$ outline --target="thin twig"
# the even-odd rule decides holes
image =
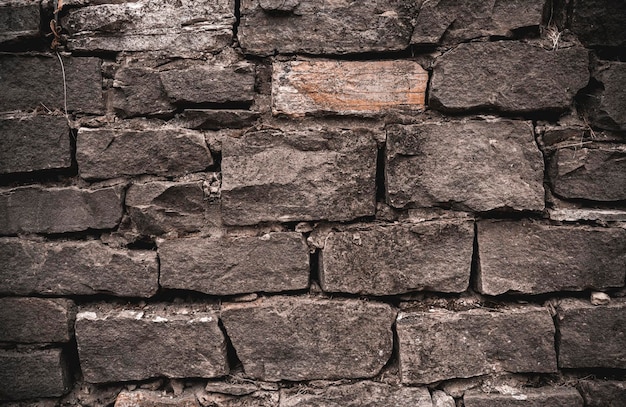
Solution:
[[[71,127],[71,122],[69,118],[67,104],[67,91],[66,76],[63,62],[61,57],[59,53],[55,52],[58,59],[60,63],[62,72],[63,80],[64,103],[64,111],[67,122],[69,127]]]

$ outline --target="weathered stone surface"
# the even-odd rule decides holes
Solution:
[[[232,28],[235,21],[233,0],[219,0],[208,2],[200,0],[187,0],[180,2],[164,2],[160,0],[140,0],[135,2],[115,2],[119,4],[103,4],[70,10],[62,25],[69,30],[68,47],[74,51],[167,51],[171,55],[188,51],[218,51],[230,45],[233,36]]]
[[[564,387],[557,387],[553,388],[521,388],[519,393],[511,394],[485,393],[473,390],[466,392],[463,398],[466,407],[514,407],[518,406],[527,407],[583,407],[583,399],[576,389]]]
[[[566,299],[561,301],[557,309],[557,327],[559,331],[559,368],[589,368],[598,367],[623,369],[626,363],[626,299],[613,299],[609,305],[603,306],[595,306],[586,301],[571,299]]]
[[[11,238],[0,238],[0,293],[26,295],[32,294],[75,295],[89,295],[102,293],[128,297],[148,297],[156,293],[158,286],[158,270],[156,253],[148,251],[113,249],[96,241],[74,242],[52,242],[48,243]]]
[[[416,61],[349,61],[327,60],[296,60],[298,61],[274,62],[272,84],[272,109],[274,114],[283,114],[292,116],[317,115],[326,113],[344,115],[364,115],[380,113],[391,108],[411,110],[419,110],[424,108],[428,74]]]
[[[75,312],[72,300],[62,299],[25,298],[8,297],[0,299],[0,342],[38,343],[68,342],[72,334]],[[4,239],[0,239],[1,246]],[[4,251],[0,247],[0,252]]]
[[[1,54],[0,59],[0,86],[2,90],[2,98],[0,98],[0,111],[29,110],[45,105],[49,109],[64,111],[64,82],[60,63],[56,56],[46,55],[29,56],[21,55]],[[101,59],[89,57],[63,57],[67,90],[67,107],[69,111],[88,113],[102,113],[104,109],[102,93]]]
[[[190,130],[162,127],[147,127],[143,129],[103,128],[98,129],[82,128],[78,130],[77,149],[77,160],[81,177],[87,179],[106,179],[129,175],[137,175],[148,174],[173,176],[202,171],[214,163],[203,134]]]
[[[30,399],[40,397],[58,397],[67,391],[69,384],[68,374],[64,356],[60,349],[49,349],[45,350],[34,350],[23,352],[12,350],[0,350],[0,387],[0,400],[9,400]]]
[[[392,356],[393,336],[391,329],[396,313],[391,307],[385,304],[355,300],[336,300],[282,297],[269,297],[254,302],[223,305],[222,320],[247,376],[267,381],[354,378],[374,377]]]
[[[548,210],[550,219],[560,221],[569,221],[569,222],[581,220],[588,220],[606,222],[626,222],[626,211],[613,209],[584,209],[562,208],[557,208]]]
[[[0,119],[0,173],[4,174],[8,173],[27,172],[40,170],[69,168],[71,164],[71,148],[69,130],[66,119],[60,116],[49,116],[35,115],[37,116],[19,117],[8,119]]]
[[[459,1],[439,0],[437,1],[423,1],[416,21],[411,43],[421,45],[449,44],[468,41],[479,37],[500,36],[512,36],[515,30],[534,28],[538,29],[542,21],[542,15],[544,4],[543,0],[488,1],[484,0],[463,0]]]
[[[626,399],[626,382],[622,381],[588,380],[582,380],[578,382],[577,387],[583,397],[586,407],[621,407]]]
[[[188,392],[181,395],[177,395],[165,394],[161,391],[137,390],[133,391],[122,391],[116,398],[114,407],[201,407],[201,405],[194,394]]]
[[[55,187],[47,188],[40,186],[26,186],[9,189],[0,189],[0,234],[11,235],[21,233],[59,233],[79,231],[90,229],[107,229],[116,227],[122,218],[122,186],[107,187],[96,189],[80,189],[76,187]]]
[[[566,147],[557,150],[550,159],[549,176],[553,191],[557,196],[567,199],[581,199],[597,201],[617,201],[626,200],[626,146],[618,144],[594,143],[579,147]]]
[[[564,48],[552,51],[520,42],[503,41],[499,42],[475,42],[462,44],[438,58],[435,64],[430,88],[429,107],[448,112],[457,112],[471,110],[493,110],[505,112],[526,113],[541,111],[552,111],[559,112],[567,110],[572,106],[574,97],[578,91],[587,85],[589,79],[588,62],[588,52],[582,47]]]
[[[217,130],[227,128],[242,128],[250,126],[260,117],[260,113],[256,111],[220,109],[186,109],[183,113],[178,116],[179,123],[184,127],[193,129],[212,130]]]
[[[372,130],[363,128],[346,129],[308,126],[299,124],[296,128],[254,131],[239,138],[225,137],[222,142],[222,160],[221,165],[223,178],[221,191],[223,219],[226,224],[253,224],[265,221],[287,221],[324,219],[342,221],[375,214],[375,180],[377,148]]]
[[[626,230],[619,228],[606,228],[579,226],[552,226],[548,224],[514,221],[492,221],[487,220],[478,222],[478,240],[480,263],[480,269],[477,281],[477,288],[482,294],[496,295],[512,292],[528,294],[537,294],[561,291],[581,291],[587,289],[601,290],[613,287],[622,287],[626,278]]]
[[[280,407],[371,407],[384,406],[407,407],[433,407],[430,394],[425,387],[402,387],[373,382],[359,382],[354,384],[331,386],[324,388],[310,388],[294,387],[281,390]]]
[[[140,308],[118,308],[109,304],[97,304],[80,309],[76,319],[75,329],[81,368],[85,381],[92,383],[119,381],[139,380],[162,376],[173,378],[194,377],[218,377],[228,373],[225,339],[219,327],[217,314],[207,307],[200,305],[189,306],[157,304]]]
[[[129,215],[133,224],[142,235],[160,235],[166,233],[173,233],[182,234],[200,231],[210,227],[219,227],[221,222],[218,202],[211,202],[210,191],[205,190],[206,181],[200,180],[196,181],[182,181],[178,182],[156,181],[141,183],[133,183],[127,191],[125,204]]]
[[[445,379],[464,378],[497,372],[528,372],[545,373],[557,371],[554,344],[554,334],[555,330],[552,319],[547,309],[531,306],[490,312],[485,310],[474,310],[459,312],[436,310],[432,312],[402,312],[398,317],[397,324],[402,382],[409,384],[430,383]]]
[[[443,391],[439,390],[435,390],[432,394],[432,407],[456,407],[455,399]]]
[[[409,207],[453,206],[453,208],[474,211],[484,211],[506,208],[518,210],[542,210],[544,206],[543,171],[543,157],[535,143],[531,124],[527,122],[507,120],[455,120],[446,122],[433,121],[410,126],[394,125],[387,128],[386,162],[385,171],[388,204],[396,208]]]
[[[0,3],[0,43],[37,37],[39,35],[40,21],[40,2],[29,0],[11,0]]]
[[[451,292],[461,292],[467,289],[469,282],[471,261],[473,249],[474,229],[472,221],[439,221],[388,226],[373,226],[364,230],[357,229],[340,232],[331,232],[325,240],[325,244],[320,256],[320,281],[323,291],[373,295],[391,295],[420,290]]]
[[[116,114],[123,117],[130,117],[146,115],[162,116],[172,114],[176,108],[170,101],[164,91],[159,72],[157,69],[141,64],[128,64],[121,67],[117,70],[114,77],[111,101],[112,106]]]
[[[213,393],[203,394],[199,395],[198,398],[205,406],[226,407],[279,407],[279,391],[256,391],[245,395],[233,395]]]
[[[626,95],[622,88],[626,82],[626,62],[609,62],[601,65],[597,72],[592,76],[603,85],[598,89],[594,93],[593,97],[589,98],[591,122],[596,126],[605,129],[622,131],[626,130]]]
[[[626,3],[621,1],[605,0],[573,0],[572,14],[571,19],[571,29],[586,46],[599,47],[607,46],[622,47],[626,45],[626,27],[624,23],[626,20]]]
[[[254,292],[275,292],[306,289],[309,282],[309,250],[301,234],[293,232],[275,232],[259,237],[188,238],[162,241],[159,245],[160,271],[160,283],[162,287],[178,289],[193,290],[214,295],[229,295]]]
[[[416,12],[414,3],[407,1],[395,1],[373,0],[354,2],[344,0],[329,2],[320,0],[310,1],[288,0],[242,0],[241,5],[241,21],[238,32],[239,42],[246,53],[266,56],[276,53],[340,54],[381,51],[394,51],[403,50],[408,47],[413,28],[411,20]]]

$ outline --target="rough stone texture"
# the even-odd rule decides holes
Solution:
[[[455,120],[447,122],[432,121],[410,126],[392,125],[387,128],[386,162],[385,171],[388,204],[396,208],[411,207],[452,206],[453,208],[474,211],[484,211],[506,208],[518,210],[542,210],[544,206],[543,171],[543,157],[535,143],[531,124],[527,122],[503,120]]]
[[[138,231],[144,235],[160,235],[166,233],[182,234],[200,231],[210,226],[219,227],[220,223],[220,216],[216,213],[219,209],[216,202],[211,202],[205,187],[206,181],[199,180],[197,181],[179,182],[157,181],[132,184],[127,191],[125,204],[131,220]]]
[[[626,363],[626,299],[613,299],[609,305],[603,306],[595,306],[586,301],[574,299],[565,299],[560,302],[557,311],[557,327],[560,335],[558,343],[559,355],[559,368],[589,368],[598,367],[623,369]]]
[[[392,108],[411,110],[419,110],[424,108],[428,74],[416,61],[349,61],[327,60],[299,60],[284,62],[274,62],[272,82],[272,109],[274,114],[285,114],[291,116],[315,115],[327,113],[343,115],[355,114],[360,115],[376,114]]]
[[[71,300],[65,299],[19,298],[6,297],[0,299],[0,342],[38,343],[68,342],[72,334],[75,313],[74,304]]]
[[[582,380],[578,382],[577,387],[584,399],[586,407],[621,407],[626,399],[626,382],[622,381],[587,380]]]
[[[192,290],[214,295],[229,295],[254,292],[275,292],[306,289],[309,282],[309,249],[300,233],[290,232],[276,232],[257,237],[190,238],[162,241],[159,245],[160,271],[160,285],[166,288]]]
[[[79,309],[75,327],[82,373],[85,381],[92,383],[119,381],[140,380],[161,376],[173,378],[184,377],[202,377],[206,378],[222,376],[228,373],[225,339],[219,327],[217,313],[201,305],[192,306],[156,304],[139,308],[117,308],[113,305],[105,304],[97,304]]]
[[[587,289],[601,290],[613,287],[622,287],[626,278],[626,230],[619,228],[598,228],[582,226],[555,226],[525,221],[479,221],[478,226],[478,242],[480,262],[480,269],[477,281],[477,288],[482,294],[496,295],[512,292],[528,294],[537,294],[561,291],[581,291]]]
[[[548,210],[550,219],[560,221],[569,221],[569,222],[581,220],[589,220],[605,222],[626,222],[626,211],[622,210],[606,209],[580,209],[558,208]]]
[[[108,294],[126,297],[149,297],[156,293],[158,286],[158,270],[156,253],[148,251],[113,249],[96,241],[74,242],[52,242],[48,243],[11,238],[0,238],[0,292],[6,294],[27,295],[31,294],[74,295]]]
[[[557,196],[567,199],[582,199],[596,201],[619,201],[626,200],[626,146],[618,144],[594,143],[579,147],[566,147],[557,150],[550,159],[549,176],[553,191]]]
[[[220,109],[213,110],[205,109],[187,109],[178,117],[180,124],[184,127],[193,129],[216,130],[227,128],[242,128],[250,126],[260,117],[260,113],[255,111],[240,110]]]
[[[63,78],[61,66],[56,56],[46,55],[19,55],[1,54],[0,59],[0,88],[2,88],[2,98],[0,98],[0,111],[28,110],[40,107],[44,105],[49,109],[63,111],[64,107],[64,97]],[[67,106],[69,111],[87,113],[102,113],[104,109],[102,93],[101,59],[91,57],[63,57],[67,89]]]
[[[115,73],[111,98],[111,103],[114,110],[117,115],[123,117],[130,117],[146,115],[161,116],[170,115],[174,112],[176,108],[170,101],[165,93],[158,70],[149,66],[145,66],[144,60],[141,64],[130,64],[121,66]]]
[[[69,385],[68,374],[64,356],[60,349],[48,349],[46,350],[33,350],[26,352],[22,352],[14,350],[0,350],[0,389],[0,400],[9,400],[30,399],[40,397],[57,397],[65,393]]]
[[[202,407],[193,393],[185,393],[182,395],[177,395],[165,394],[161,391],[137,390],[135,391],[122,391],[116,398],[114,407]]]
[[[393,336],[391,329],[396,313],[391,307],[385,304],[355,300],[337,300],[284,297],[261,298],[256,302],[223,305],[222,320],[247,376],[267,381],[354,378],[374,377],[392,356]]]
[[[416,21],[411,43],[421,45],[449,44],[469,41],[476,38],[494,36],[512,36],[514,30],[529,29],[538,29],[542,21],[542,15],[544,4],[544,0],[536,0],[526,1],[522,0],[508,1],[464,0],[459,1],[447,0],[439,0],[435,1],[423,1]]]
[[[622,88],[626,82],[626,62],[609,62],[601,65],[597,72],[593,75],[596,80],[602,84],[601,88],[597,89],[594,93],[593,97],[589,98],[589,108],[592,123],[596,126],[605,129],[622,131],[626,130],[626,95]]]
[[[266,56],[276,53],[340,54],[381,51],[398,51],[408,48],[413,27],[410,21],[416,13],[414,2],[400,1],[371,0],[355,2],[343,0],[328,2],[320,0],[309,1],[289,0],[242,0],[241,5],[241,20],[238,33],[239,42],[246,53]]]
[[[471,110],[491,110],[516,113],[527,113],[539,111],[548,111],[561,112],[569,109],[577,92],[587,85],[589,79],[588,62],[588,51],[580,47],[564,48],[553,51],[520,42],[503,41],[499,42],[478,42],[462,44],[438,58],[435,64],[430,89],[429,106],[447,112],[457,112]]]
[[[226,137],[222,142],[222,160],[221,165],[223,178],[221,191],[223,219],[226,224],[253,224],[265,221],[301,221],[322,219],[342,221],[375,214],[375,183],[377,148],[372,130],[361,128],[346,129],[308,126],[300,124],[297,128],[280,130],[265,130],[250,132],[239,138]]]
[[[0,119],[0,174],[53,169],[62,169],[71,167],[71,148],[69,130],[65,117],[35,115],[37,116],[17,117],[9,119]]]
[[[203,134],[190,130],[162,127],[147,127],[139,130],[131,129],[102,128],[98,129],[82,128],[78,130],[77,149],[77,159],[81,177],[87,179],[106,179],[129,175],[137,175],[148,174],[173,176],[202,171],[214,163]]]
[[[122,218],[122,187],[118,186],[95,189],[80,189],[76,187],[55,187],[29,186],[7,189],[0,189],[0,234],[10,235],[21,233],[59,233],[81,231],[89,229],[107,229],[116,227]]]
[[[432,407],[456,407],[455,399],[443,391],[435,390],[432,394]]]
[[[607,0],[573,0],[572,14],[571,19],[571,29],[586,46],[595,47],[611,46],[616,47],[622,47],[626,45],[626,26],[623,21],[626,21],[626,3],[621,1]]]
[[[294,387],[281,390],[280,407],[373,407],[384,406],[407,407],[433,407],[430,394],[425,387],[414,388],[393,386],[387,384],[372,382],[359,382],[354,384],[331,386],[324,388],[310,388]]]
[[[234,9],[234,0],[217,0],[208,2],[201,0],[187,0],[180,2],[166,2],[159,0],[141,0],[134,2],[114,2],[120,4],[103,4],[70,10],[62,25],[69,30],[68,47],[74,51],[167,51],[170,55],[192,51],[218,51],[231,44],[232,38],[232,27],[235,22]]]
[[[0,43],[32,38],[39,36],[40,16],[40,6],[39,1],[25,0],[12,0],[0,2]]]
[[[213,393],[203,394],[197,397],[205,406],[220,407],[279,407],[279,392],[275,391],[257,391],[244,395],[233,395]]]
[[[474,235],[473,221],[460,221],[439,221],[389,226],[376,226],[363,230],[356,229],[340,232],[331,232],[325,240],[325,244],[320,256],[320,282],[324,291],[372,295],[391,295],[420,290],[451,292],[461,292],[466,290],[469,283]]]
[[[495,312],[483,310],[475,310],[456,312],[437,310],[430,312],[403,312],[398,317],[397,324],[402,382],[408,384],[420,384],[455,378],[463,378],[505,371],[510,372],[525,372],[548,373],[557,371],[554,338],[555,330],[552,319],[547,309],[531,306],[499,310]]]
[[[466,407],[515,407],[519,406],[524,407],[583,407],[583,399],[576,389],[564,387],[557,388],[526,388],[520,389],[519,393],[511,394],[485,393],[478,391],[470,391],[466,392],[463,398]]]

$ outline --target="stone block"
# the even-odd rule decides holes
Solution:
[[[36,171],[54,169],[65,169],[71,166],[71,148],[69,128],[65,117],[36,115],[37,116],[17,117],[9,119],[0,119],[0,174]]]
[[[552,226],[548,224],[523,221],[485,221],[478,222],[478,241],[480,264],[477,287],[481,293],[489,295],[498,295],[510,292],[529,294],[538,294],[562,291],[582,291],[588,289],[602,290],[610,288],[623,286],[626,278],[626,230],[619,228],[607,228],[580,226]]]
[[[214,295],[230,295],[255,292],[275,292],[307,289],[309,282],[309,249],[300,233],[290,232],[274,232],[258,237],[238,237],[188,238],[162,241],[159,245],[160,271],[160,283],[162,287],[175,289],[192,290]]]
[[[260,116],[260,113],[256,111],[225,109],[185,109],[178,117],[180,124],[184,127],[193,129],[212,130],[218,130],[226,128],[242,128],[252,126]]]
[[[422,1],[411,40],[411,44],[424,45],[449,44],[465,42],[482,37],[510,37],[518,30],[534,29],[538,31],[542,20],[544,1],[540,0],[522,1],[523,0],[507,1],[463,0],[459,1]]]
[[[200,304],[188,305],[177,305],[155,304],[143,307],[123,307],[101,303],[80,308],[77,315],[75,328],[82,373],[86,382],[93,383],[141,380],[161,376],[172,378],[196,377],[207,378],[223,376],[228,373],[225,339],[218,325],[218,317],[216,312],[208,307]]]
[[[466,392],[463,398],[466,407],[572,407],[583,407],[583,399],[576,389],[565,387],[557,387],[553,388],[523,388],[513,394],[485,393],[479,391],[473,390]]]
[[[0,389],[0,400],[15,400],[62,396],[69,388],[69,374],[63,352],[59,349],[47,349],[45,350],[31,350],[22,352],[15,350],[0,350],[0,381],[2,385]]]
[[[372,115],[394,108],[406,110],[420,110],[424,108],[428,74],[416,61],[351,61],[329,60],[296,60],[298,61],[274,62],[272,82],[272,110],[275,115],[283,115],[295,116],[329,114],[348,115]]]
[[[6,297],[0,299],[0,337],[0,342],[41,343],[68,342],[73,334],[73,326],[75,314],[74,304],[71,300],[62,299],[26,298]]]
[[[574,299],[563,299],[557,307],[557,326],[559,333],[558,347],[559,353],[559,368],[610,368],[623,369],[626,363],[626,299],[613,299],[607,306],[595,306],[586,301]]]
[[[463,119],[446,121],[431,121],[409,126],[397,125],[387,126],[386,162],[385,169],[387,202],[395,208],[440,206],[479,212],[497,209],[532,210],[540,212],[544,207],[543,170],[543,157],[534,140],[532,126],[529,122],[506,120],[482,120]]]
[[[399,224],[391,226],[372,226],[366,229],[360,228],[338,232],[331,232],[325,240],[325,244],[320,256],[320,279],[322,290],[329,292],[343,292],[366,295],[392,295],[421,290],[448,292],[461,292],[466,290],[469,283],[474,235],[473,221],[454,220],[426,222],[415,224]]]
[[[3,90],[3,96],[0,100],[0,111],[30,110],[44,106],[52,110],[64,111],[64,80],[60,63],[56,56],[47,54],[43,55],[21,55],[1,54],[0,59],[0,86]],[[104,112],[102,88],[101,59],[92,57],[63,57],[67,94],[67,107],[70,112],[99,114]]]
[[[226,137],[222,140],[222,187],[221,191],[223,219],[227,225],[248,225],[267,221],[282,222],[326,219],[336,221],[344,221],[363,216],[370,216],[375,214],[375,183],[377,151],[374,130],[365,128],[336,128],[298,124],[293,128],[259,130],[247,133],[240,138]]]
[[[588,84],[589,79],[588,60],[588,51],[580,47],[564,48],[556,50],[547,50],[531,44],[509,41],[475,42],[461,44],[437,59],[434,66],[430,89],[429,106],[447,112],[478,111],[492,110],[511,113],[528,113],[540,111],[562,112],[571,108],[577,92]]]
[[[165,127],[147,127],[143,129],[106,128],[93,129],[89,128],[79,128],[77,142],[77,160],[81,177],[85,179],[108,179],[117,177],[148,174],[157,175],[177,176],[205,170],[214,163],[203,134],[195,131]]]
[[[0,293],[15,295],[43,294],[48,295],[83,295],[106,294],[127,297],[149,297],[156,293],[158,286],[158,266],[155,252],[149,251],[114,249],[97,241],[55,242],[30,241],[14,238],[0,238]]]
[[[626,131],[626,96],[623,90],[623,84],[626,83],[626,62],[603,62],[593,75],[594,79],[602,85],[594,90],[592,97],[589,98],[587,109],[593,125],[606,130]]]
[[[290,0],[286,1],[266,0],[242,0],[241,5],[241,21],[238,31],[239,41],[245,53],[266,56],[276,53],[325,54],[344,54],[368,52],[400,51],[408,48],[413,28],[411,20],[417,11],[414,2],[374,0],[363,2],[338,1],[330,2],[319,0],[310,1]]]
[[[204,188],[208,181],[199,180],[178,182],[160,181],[153,181],[142,183],[133,183],[127,191],[125,204],[132,223],[142,235],[160,235],[166,233],[182,234],[200,231],[210,227],[218,227],[222,224],[219,214],[219,202],[211,202],[209,192]]]
[[[571,29],[586,47],[624,47],[626,44],[626,27],[624,23],[626,19],[626,3],[620,1],[606,0],[571,0],[572,6],[571,25]]]
[[[583,397],[586,407],[621,407],[626,399],[626,381],[602,380],[579,380],[577,387]]]
[[[279,391],[255,391],[251,393],[243,395],[236,395],[213,393],[207,393],[201,394],[198,398],[202,402],[204,406],[225,407],[279,407]]]
[[[122,215],[122,186],[105,187],[96,189],[81,189],[77,187],[45,187],[37,185],[13,188],[0,188],[0,235],[12,235],[22,233],[58,233],[82,231],[90,229],[108,229],[115,228],[120,222]]]
[[[169,55],[176,55],[194,51],[212,52],[221,50],[231,44],[233,35],[232,29],[236,19],[234,13],[234,0],[217,0],[209,2],[201,0],[190,0],[183,2],[164,2],[160,0],[140,0],[135,2],[114,2],[110,4],[101,4],[70,10],[62,25],[69,31],[68,47],[73,51],[108,51],[112,52],[123,51],[167,51]]]
[[[161,391],[139,390],[129,391],[123,390],[116,398],[114,407],[201,407],[201,405],[194,394],[189,392],[186,392],[180,395],[165,394]]]
[[[436,309],[431,312],[407,311],[399,314],[396,326],[399,340],[400,366],[402,382],[406,384],[425,384],[447,379],[464,378],[501,372],[518,372],[551,373],[557,371],[554,337],[555,329],[552,319],[547,309],[532,306],[497,310],[493,312],[481,309],[457,312]]]
[[[618,144],[594,143],[583,146],[565,147],[557,150],[550,159],[549,171],[548,173],[554,194],[565,199],[582,199],[594,201],[621,201],[626,200],[626,146]]]
[[[382,383],[364,381],[353,384],[333,385],[323,388],[311,388],[298,386],[281,390],[280,407],[371,407],[384,406],[407,407],[433,407],[429,391],[424,387],[407,387],[395,386]]]
[[[343,300],[285,297],[270,297],[247,303],[223,304],[222,321],[248,377],[255,379],[270,381],[290,380],[295,381],[318,379],[344,379],[372,377],[379,373],[391,356],[393,344],[392,326],[397,312],[386,304],[356,300]]]
[[[3,1],[0,5],[0,43],[11,42],[19,40],[35,38],[39,36],[40,32],[40,2],[29,0],[12,0],[10,1]]]

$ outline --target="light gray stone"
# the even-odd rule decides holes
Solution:
[[[511,394],[485,393],[477,391],[470,391],[466,392],[463,398],[466,407],[515,407],[519,406],[524,407],[583,407],[583,399],[576,389],[564,387],[557,387],[553,388],[526,388],[520,389],[519,393]]]
[[[498,295],[510,292],[529,294],[538,294],[562,291],[580,291],[588,289],[600,290],[623,286],[626,278],[626,230],[619,228],[607,228],[580,226],[553,226],[543,223],[534,223],[526,221],[492,221],[487,220],[478,222],[478,240],[480,267],[477,282],[477,288],[481,293],[489,295]]]
[[[74,303],[67,299],[52,299],[6,297],[0,299],[0,342],[39,343],[68,342],[73,334],[73,326],[75,314]]]
[[[444,54],[435,62],[430,89],[429,106],[435,109],[450,112],[458,112],[472,110],[492,110],[515,113],[527,113],[541,111],[563,112],[571,108],[577,92],[588,84],[589,79],[588,60],[588,51],[581,47],[564,48],[552,51],[529,44],[509,41],[498,42],[475,42],[462,44]]]
[[[306,289],[309,283],[309,249],[300,233],[290,232],[274,232],[257,237],[188,238],[162,241],[159,245],[160,271],[160,285],[166,288],[192,290],[214,295],[230,295],[254,292],[275,292]]]
[[[448,121],[430,121],[415,125],[392,125],[387,128],[386,162],[385,169],[387,202],[395,208],[440,206],[479,212],[497,209],[531,210],[538,211],[544,209],[543,168],[543,157],[535,142],[531,124],[523,121],[457,119]]]
[[[248,225],[268,221],[281,222],[315,220],[319,219],[342,221],[375,214],[375,183],[377,150],[373,130],[365,128],[348,128],[315,126],[299,124],[292,128],[248,132],[240,138],[226,137],[222,140],[222,183],[221,196],[224,223],[231,225]]]
[[[216,312],[201,304],[185,305],[154,304],[144,307],[121,307],[109,304],[100,303],[80,308],[76,320],[76,336],[82,373],[86,382],[93,383],[141,380],[161,376],[172,378],[199,377],[206,378],[223,376],[228,373],[225,339],[218,325],[218,317]]]
[[[449,379],[469,377],[500,372],[520,372],[551,373],[557,371],[554,343],[555,328],[551,317],[547,309],[533,306],[527,306],[500,310],[495,312],[480,309],[457,312],[437,309],[431,312],[406,311],[399,314],[396,326],[399,340],[400,364],[402,382],[406,384],[424,384]]]
[[[149,297],[156,293],[158,286],[158,269],[156,253],[149,251],[114,249],[96,241],[74,242],[47,242],[31,241],[15,238],[0,238],[0,292],[5,294],[20,295],[40,294],[53,295],[80,295],[109,294],[126,297]]]
[[[221,319],[248,377],[267,381],[360,378],[372,377],[379,373],[391,356],[393,344],[392,326],[397,312],[386,304],[356,300],[341,300],[287,297],[267,297],[254,302],[223,304]]]
[[[387,226],[373,226],[363,229],[357,228],[340,232],[331,232],[325,240],[325,244],[320,256],[320,283],[324,291],[371,295],[392,295],[421,290],[448,292],[461,292],[466,290],[469,283],[474,235],[473,221],[454,220],[428,222]]]
[[[82,231],[90,229],[108,229],[115,228],[120,222],[122,215],[122,185],[94,189],[82,189],[75,187],[45,187],[36,185],[6,189],[0,189],[0,234],[11,235],[22,233],[58,233]]]
[[[120,392],[115,401],[114,407],[201,407],[201,405],[194,394],[190,392],[186,392],[180,395],[164,394],[164,391],[136,390],[131,391],[124,391]]]
[[[456,407],[456,404],[454,398],[444,392],[445,391],[435,390],[432,394],[432,407]]]

